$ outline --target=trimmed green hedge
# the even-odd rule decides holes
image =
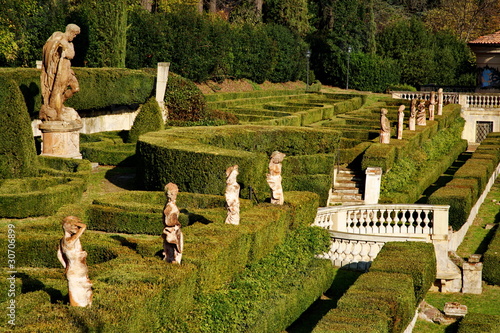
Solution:
[[[14,80],[2,76],[0,70],[0,179],[33,176],[37,173],[37,164],[35,144],[29,115],[21,91]]]
[[[500,234],[498,231],[498,224],[494,236],[490,243],[489,243],[487,251],[483,255],[483,276],[484,280],[495,285],[500,285]]]
[[[475,313],[469,313],[460,321],[458,329],[458,333],[494,333],[500,331],[500,316],[496,315],[490,315]]]
[[[377,310],[369,310],[357,311],[334,309],[328,312],[318,323],[313,329],[312,333],[385,333],[390,332],[390,325],[391,321],[387,314]]]
[[[417,304],[424,299],[425,295],[434,282],[436,275],[436,258],[433,244],[421,242],[388,242],[383,247],[370,267],[370,272],[404,273],[412,277],[415,295]]]
[[[427,201],[429,204],[450,205],[449,217],[450,225],[455,230],[459,230],[466,222],[472,208],[482,194],[486,185],[497,166],[500,159],[500,134],[492,132],[487,137],[485,147],[481,144],[468,160],[455,172],[452,180],[429,196]]]
[[[241,186],[242,197],[248,198],[248,190],[250,186],[255,190],[260,201],[266,199],[270,191],[265,176],[268,171],[269,156],[274,150],[278,150],[290,156],[303,156],[334,152],[339,142],[339,132],[325,129],[313,129],[309,128],[254,126],[230,126],[216,127],[178,128],[146,134],[140,137],[137,145],[140,161],[138,174],[142,177],[143,186],[149,190],[160,190],[165,183],[172,182],[177,183],[181,191],[220,195],[224,193],[225,185],[225,171],[229,165],[239,164],[240,173],[238,180]],[[284,175],[289,171],[283,170]]]
[[[91,134],[80,134],[80,150],[83,157],[84,158],[93,162],[96,162],[102,165],[115,165],[126,166],[135,165],[136,161],[136,143],[125,143],[128,137],[128,133],[125,131],[113,131]]]
[[[148,132],[154,131],[158,131],[164,128],[164,123],[161,109],[155,97],[151,97],[146,103],[142,105],[139,112],[136,117],[128,135],[127,142],[132,143],[136,143],[139,136]]]
[[[369,311],[380,311],[390,318],[391,322],[389,332],[402,332],[411,321],[415,313],[416,303],[412,278],[409,275],[396,273],[374,272],[369,272],[360,276],[358,279],[339,300],[337,308],[345,313],[349,311],[353,313]]]
[[[66,101],[65,105],[79,110],[96,109],[107,107],[111,105],[128,105],[138,103],[143,103],[151,96],[154,89],[155,79],[156,74],[138,70],[111,68],[73,68],[80,85],[80,91],[71,98]],[[0,76],[9,79],[13,79],[17,84],[24,96],[25,103],[32,118],[38,118],[38,113],[41,106],[40,71],[36,69],[18,68],[14,69],[6,68],[0,69]],[[8,90],[4,83],[0,83],[0,91]]]

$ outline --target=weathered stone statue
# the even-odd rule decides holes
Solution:
[[[40,111],[40,119],[44,121],[79,121],[80,118],[74,109],[64,107],[64,102],[74,94],[79,91],[79,85],[74,72],[71,68],[71,60],[75,55],[74,47],[72,43],[73,39],[80,33],[80,28],[74,24],[68,24],[65,32],[54,32],[43,47],[41,82],[41,87],[43,100],[43,104]]]
[[[383,108],[382,108],[380,112],[380,123],[381,127],[380,132],[380,138],[379,142],[382,143],[386,144],[390,143],[390,123],[386,115],[388,113],[387,109]]]
[[[425,100],[421,100],[417,108],[418,109],[416,117],[417,119],[417,125],[420,126],[426,126],[426,109]]]
[[[170,263],[175,263],[180,264],[183,250],[183,234],[181,229],[181,225],[178,219],[180,213],[176,204],[176,200],[178,192],[178,186],[172,183],[168,183],[165,187],[165,193],[167,197],[167,201],[163,213],[163,219],[164,227],[162,235],[164,251],[164,260]]]
[[[429,121],[434,120],[435,110],[435,106],[437,103],[436,104],[435,92],[433,91],[432,90],[430,94],[429,109]]]
[[[42,155],[70,158],[82,158],[79,148],[79,131],[83,126],[79,114],[72,108],[64,106],[64,102],[79,90],[79,85],[71,66],[71,61],[74,57],[75,53],[72,41],[80,32],[80,28],[74,24],[68,24],[65,32],[54,32],[47,41],[43,48],[41,71],[41,89],[43,102],[38,116],[43,122],[38,126],[42,133]]]
[[[440,88],[438,90],[438,104],[437,115],[442,115],[443,107],[443,90],[444,89]]]
[[[71,306],[78,306],[83,307],[90,306],[92,302],[92,284],[88,277],[88,268],[86,262],[87,252],[82,249],[80,237],[86,229],[86,225],[80,222],[82,221],[74,216],[69,216],[64,218],[62,226],[64,231],[64,236],[60,241],[57,254],[59,260],[65,269],[65,273],[68,281],[69,299]]]
[[[404,115],[405,105],[403,104],[399,106],[398,113],[398,122],[397,135],[397,139],[401,140],[403,135],[403,131]]]
[[[240,190],[240,186],[236,180],[238,173],[238,165],[230,166],[226,171],[227,178],[226,181],[226,188],[225,195],[227,203],[227,217],[225,221],[226,224],[230,224],[239,225],[240,219],[240,214],[239,216],[240,208],[239,196]]]
[[[414,131],[415,131],[416,123],[416,104],[417,100],[416,99],[412,99],[411,102],[410,110],[409,125],[409,130]]]
[[[283,205],[284,201],[283,191],[281,183],[281,178],[282,180],[281,174],[282,164],[281,164],[283,160],[286,155],[278,151],[274,151],[271,156],[269,164],[269,172],[267,175],[267,181],[272,191],[271,198],[271,203],[274,204]]]

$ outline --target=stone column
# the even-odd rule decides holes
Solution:
[[[380,188],[382,172],[382,168],[378,167],[368,167],[365,172],[366,176],[365,185],[364,204],[377,204],[380,196]]]
[[[164,121],[168,118],[168,112],[165,107],[164,99],[168,80],[169,69],[170,63],[168,62],[159,62],[157,65],[157,73],[156,96],[156,100],[160,106],[163,111]]]
[[[79,146],[79,131],[82,127],[81,123],[61,121],[47,121],[42,123],[38,126],[42,133],[42,156],[51,156],[69,158],[81,159],[82,157]]]
[[[438,104],[437,115],[442,115],[443,107],[443,90],[444,89],[440,88],[438,90]]]
[[[462,293],[481,294],[482,292],[482,272],[483,264],[479,260],[481,255],[472,255],[468,260],[468,262],[464,262],[462,268],[463,280]]]

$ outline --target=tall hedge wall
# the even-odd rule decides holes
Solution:
[[[238,126],[183,128],[175,128],[146,134],[140,137],[137,146],[140,161],[139,174],[146,189],[159,190],[168,182],[177,183],[181,191],[223,195],[225,187],[225,171],[230,165],[238,164],[240,173],[238,180],[241,186],[241,195],[247,199],[250,185],[256,192],[260,201],[269,197],[270,190],[266,181],[266,174],[268,170],[269,156],[275,149],[297,159],[320,153],[333,153],[339,141],[339,132],[327,129],[312,129],[308,128],[253,126]],[[294,175],[283,169],[283,184],[290,190],[296,190],[293,186],[286,185]]]
[[[32,176],[36,174],[37,164],[35,144],[31,127],[30,119],[26,105],[23,98],[23,94],[14,80],[0,76],[0,179]]]
[[[139,103],[144,103],[152,94],[155,88],[155,74],[149,73],[144,71],[136,70],[112,68],[73,68],[80,85],[80,91],[71,98],[66,101],[65,105],[77,109],[75,110],[97,109],[107,107],[111,105],[125,105]],[[12,69],[3,67],[0,71],[0,78],[13,79],[21,91],[30,115],[32,119],[37,118],[41,105],[40,70],[35,69],[21,68]],[[3,91],[8,88],[5,83],[0,83],[0,90]]]

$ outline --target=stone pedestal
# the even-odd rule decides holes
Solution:
[[[468,262],[463,263],[462,269],[463,279],[463,284],[462,291],[463,293],[480,294],[482,293],[482,272],[483,264],[477,259],[477,255],[474,255],[469,258]]]
[[[378,204],[380,193],[380,188],[382,172],[382,168],[378,167],[368,167],[365,172],[366,176],[365,187],[364,200],[364,204]]]
[[[82,124],[77,122],[57,121],[47,121],[42,123],[38,126],[42,133],[42,156],[49,156],[81,159],[82,157],[79,146],[79,131],[82,127]]]

